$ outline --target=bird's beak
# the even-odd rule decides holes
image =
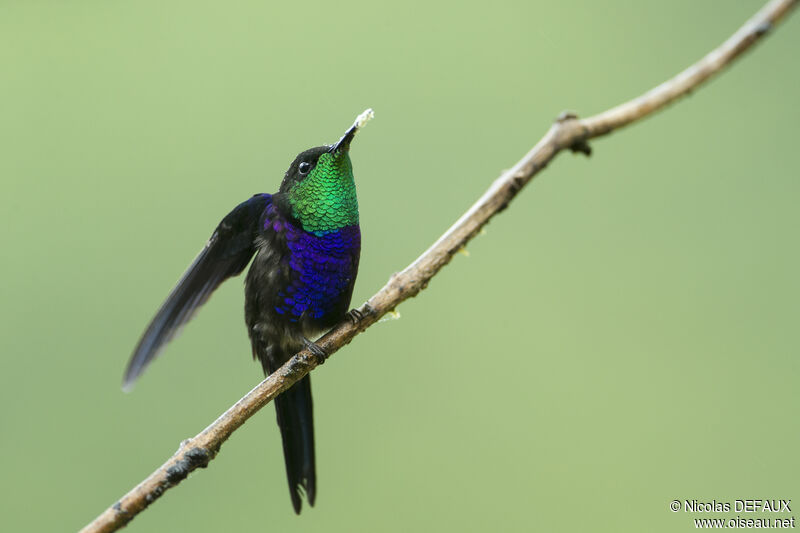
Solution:
[[[368,121],[374,117],[374,113],[372,109],[368,109],[359,115],[354,123],[345,133],[338,142],[331,147],[329,151],[331,153],[340,152],[345,152],[349,150],[350,144],[356,134]]]
[[[329,151],[332,153],[339,151],[348,151],[351,142],[354,137],[357,130],[357,126],[355,124],[350,127],[337,143],[333,145]]]

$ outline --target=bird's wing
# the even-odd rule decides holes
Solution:
[[[166,343],[170,341],[223,281],[242,272],[256,251],[255,238],[258,232],[258,224],[263,212],[273,199],[270,194],[259,194],[240,204],[222,220],[205,246],[177,283],[147,328],[132,355],[124,377],[123,388],[129,388]]]

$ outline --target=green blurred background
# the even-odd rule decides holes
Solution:
[[[0,223],[4,256],[0,268],[0,428],[0,513],[3,531],[76,531],[142,479],[261,379],[243,327],[243,278],[227,282],[128,395],[119,390],[123,367],[145,325],[223,215],[253,192],[274,192],[294,155],[309,146],[335,141],[360,111],[373,106],[377,115],[353,148],[365,247],[353,303],[361,303],[421,252],[544,133],[553,117],[566,107],[588,116],[628,99],[670,77],[726,38],[761,5],[761,1],[585,2],[282,2],[27,2],[0,2]],[[376,325],[314,373],[319,486],[317,507],[297,517],[291,511],[273,408],[269,406],[228,440],[217,459],[136,519],[129,531],[606,531],[689,531],[691,515],[667,510],[671,499],[795,498],[798,502],[798,365],[800,165],[797,161],[800,16],[796,15],[721,77],[660,115],[595,143],[592,158],[562,155],[440,275],[421,296],[400,306],[402,319]]]

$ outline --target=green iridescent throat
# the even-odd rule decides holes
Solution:
[[[304,230],[320,235],[335,231],[343,227],[355,225],[359,223],[356,191],[351,162],[347,152],[338,152],[334,153],[325,153],[319,157],[317,164],[307,177],[293,186],[288,193],[288,199],[293,211],[293,216],[300,221]]]

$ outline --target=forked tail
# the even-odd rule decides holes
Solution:
[[[278,423],[282,437],[286,469],[292,503],[296,513],[299,514],[302,507],[301,496],[301,487],[307,498],[309,505],[313,506],[316,492],[316,481],[312,400],[309,376],[305,376],[288,390],[276,397],[275,402]]]

